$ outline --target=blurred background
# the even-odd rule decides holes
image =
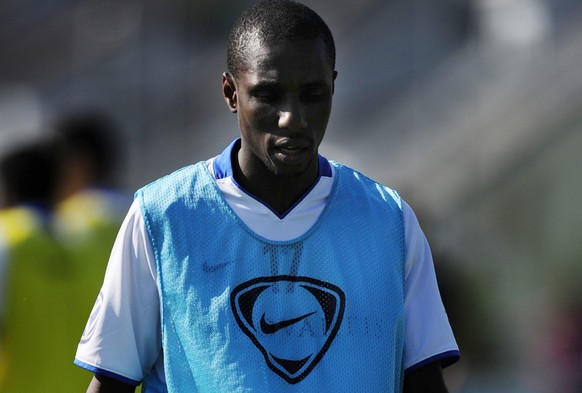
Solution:
[[[573,0],[311,0],[304,2],[322,14],[336,38],[338,76],[332,116],[321,151],[328,158],[343,162],[398,190],[416,212],[432,246],[441,289],[463,355],[461,362],[445,371],[452,393],[512,392],[546,393],[582,393],[582,158],[582,1]],[[220,76],[225,67],[225,44],[230,26],[243,9],[254,1],[116,0],[3,0],[0,4],[0,156],[49,132],[50,124],[79,110],[97,110],[114,120],[119,129],[121,160],[115,173],[116,185],[127,193],[175,169],[219,153],[238,134],[236,119],[226,108],[221,96]]]

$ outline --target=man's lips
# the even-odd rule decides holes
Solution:
[[[285,146],[277,147],[276,150],[282,152],[294,153],[303,151],[305,148],[294,145],[287,145]]]
[[[302,139],[284,139],[286,140],[279,141],[275,144],[275,148],[279,150],[294,152],[306,149],[308,149],[311,145],[309,141]]]
[[[307,139],[286,139],[277,142],[274,146],[274,151],[275,155],[280,161],[290,165],[303,165],[308,159],[308,158],[312,153],[312,145]]]

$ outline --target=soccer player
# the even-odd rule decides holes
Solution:
[[[222,76],[222,91],[229,110],[237,115],[241,135],[217,157],[186,167],[139,189],[112,251],[103,286],[81,340],[75,362],[95,373],[88,392],[132,392],[141,382],[143,392],[432,392],[446,392],[441,369],[457,360],[459,352],[439,295],[429,247],[411,208],[394,191],[341,164],[330,161],[318,154],[331,110],[336,73],[334,40],[327,26],[314,11],[294,1],[277,0],[258,3],[243,13],[231,31],[227,54],[227,71]]]

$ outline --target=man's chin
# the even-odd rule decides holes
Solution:
[[[290,180],[293,180],[299,178],[305,173],[305,169],[297,169],[293,170],[289,168],[283,168],[285,169],[278,168],[274,168],[270,171],[279,178]]]
[[[299,178],[305,174],[307,166],[303,165],[304,166],[299,166],[281,165],[283,164],[276,165],[272,162],[269,162],[267,166],[268,170],[274,175],[279,178],[285,179],[292,180]]]

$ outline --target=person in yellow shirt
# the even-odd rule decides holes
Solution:
[[[77,327],[74,337],[78,339],[90,314],[103,280],[104,273],[115,238],[132,200],[131,195],[125,192],[118,186],[117,169],[122,157],[120,153],[122,147],[120,131],[113,118],[97,110],[83,109],[61,116],[54,125],[54,137],[59,153],[60,169],[56,192],[57,201],[53,219],[55,235],[61,244],[75,279],[71,283],[75,290],[72,324]],[[81,369],[77,372],[84,374]]]
[[[71,353],[76,345],[74,329],[76,325],[71,320],[75,287],[71,285],[74,278],[69,262],[65,257],[61,246],[53,235],[51,220],[58,169],[57,153],[53,145],[47,142],[36,142],[21,147],[8,153],[0,163],[0,178],[4,192],[4,205],[0,212],[0,241],[3,245],[0,257],[3,262],[4,280],[0,285],[2,304],[2,317],[0,323],[0,391],[4,393],[46,392],[46,386],[59,386],[59,392],[79,392],[87,382],[71,363]]]
[[[66,115],[59,119],[54,127],[55,137],[61,164],[56,195],[58,202],[56,208],[56,229],[68,242],[79,242],[95,235],[95,231],[112,229],[115,235],[128,208],[132,201],[131,195],[121,191],[118,185],[118,166],[121,155],[120,131],[113,119],[98,111],[86,110]],[[108,235],[106,247],[109,252],[114,237]]]

